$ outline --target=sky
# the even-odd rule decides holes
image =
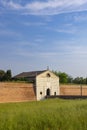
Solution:
[[[52,70],[64,72],[74,77],[78,77],[76,76],[83,77],[87,77],[87,0],[0,0],[0,69],[2,70],[6,70],[11,69],[13,75],[23,72],[38,70],[46,70],[48,65],[51,71]]]

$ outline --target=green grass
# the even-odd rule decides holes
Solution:
[[[71,100],[49,99],[50,100],[46,100],[38,102],[34,102],[16,103],[12,103],[0,104],[0,130],[87,130],[87,100]]]

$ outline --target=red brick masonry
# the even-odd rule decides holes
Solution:
[[[60,95],[81,95],[82,93],[83,96],[87,96],[87,85],[81,85],[83,86],[79,85],[60,85]],[[81,89],[81,87],[82,87],[82,88]]]
[[[33,84],[25,83],[11,83],[13,82],[7,83],[7,82],[5,83],[1,82],[0,85],[0,103],[7,102],[21,102],[28,101],[32,101],[36,100],[35,92],[34,91]],[[60,95],[81,95],[81,86],[79,85],[60,85]],[[83,95],[87,96],[87,86],[83,85],[82,88],[82,95]]]
[[[0,83],[0,102],[18,102],[29,101],[36,100],[36,98],[33,87],[33,84],[23,83]]]

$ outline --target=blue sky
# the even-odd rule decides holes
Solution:
[[[13,74],[14,75],[24,71],[41,70],[46,69],[48,65],[51,70],[55,70],[65,72],[69,74],[74,77],[81,76],[87,77],[87,0],[32,0],[0,0],[0,69],[7,70],[7,69],[11,69]]]

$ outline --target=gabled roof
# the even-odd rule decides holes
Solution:
[[[48,70],[44,70],[42,71],[35,71],[27,72],[23,72],[13,77],[14,78],[20,78],[31,77],[35,77],[40,74]]]

